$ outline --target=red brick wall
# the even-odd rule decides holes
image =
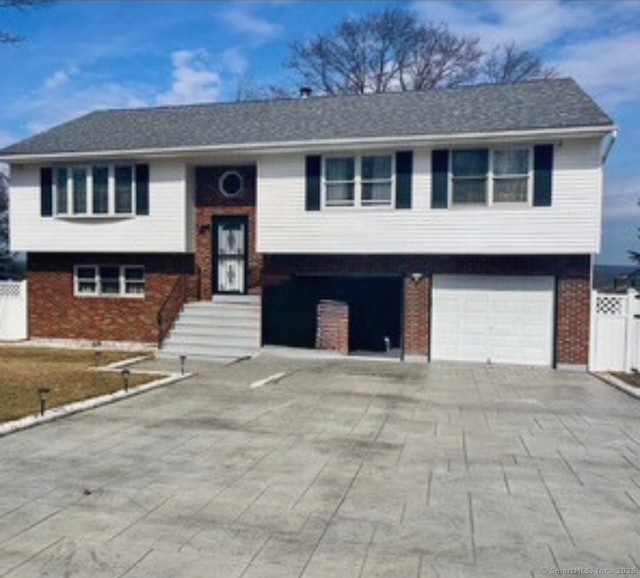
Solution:
[[[336,351],[343,355],[349,355],[349,306],[345,303],[328,300],[321,300],[317,308],[317,321],[316,344],[316,349],[326,349]]]
[[[453,256],[373,255],[369,256],[349,255],[266,255],[265,260],[264,283],[279,283],[286,279],[288,275],[309,273],[347,275],[355,274],[402,275],[404,279],[404,348],[407,355],[429,355],[429,348],[431,297],[431,275],[436,274],[521,275],[551,275],[556,277],[558,286],[557,299],[556,358],[557,364],[586,365],[588,361],[590,301],[590,257],[585,255],[572,256]],[[409,277],[413,273],[421,273],[423,277],[417,284]]]
[[[256,178],[255,167],[250,166],[240,167],[221,167],[203,167],[196,169],[196,265],[199,269],[201,279],[200,298],[206,300],[211,299],[213,291],[213,256],[216,250],[213,240],[215,232],[213,218],[220,216],[248,216],[249,238],[249,257],[247,287],[249,293],[260,293],[261,289],[262,256],[256,253],[256,205],[255,186]],[[220,176],[229,168],[239,172],[244,176],[245,192],[237,198],[229,198],[221,193],[218,186]]]
[[[158,334],[156,316],[179,276],[189,276],[193,271],[193,258],[189,256],[163,255],[97,255],[75,254],[29,254],[28,263],[29,310],[29,331],[31,337],[50,338],[83,339],[94,341],[134,341],[155,343]],[[144,265],[146,275],[146,290],[144,299],[128,298],[74,297],[73,266],[82,264]]]
[[[581,365],[588,365],[589,351],[591,299],[591,284],[589,278],[582,275],[569,274],[560,276],[557,280],[557,331],[556,354],[558,364]]]
[[[428,321],[430,313],[430,303],[431,293],[430,288],[431,282],[430,277],[426,276],[416,282],[410,277],[404,278],[404,346],[405,354],[424,356],[428,355],[430,332],[428,328]]]

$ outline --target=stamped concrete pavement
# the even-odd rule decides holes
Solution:
[[[533,577],[545,575],[631,575],[640,573],[640,402],[585,374],[525,368],[345,361],[301,361],[264,356],[233,365],[189,364],[200,373],[188,381],[0,439],[0,577],[185,578],[310,578]],[[270,375],[285,372],[278,381],[250,388]]]

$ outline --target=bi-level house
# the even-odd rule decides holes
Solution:
[[[231,347],[235,335],[232,309],[247,305],[258,311],[254,346],[267,344],[315,347],[321,300],[337,318],[337,334],[351,351],[396,350],[410,358],[586,367],[588,357],[591,261],[600,248],[604,150],[616,130],[611,120],[572,79],[556,79],[501,86],[481,86],[419,92],[97,111],[0,150],[0,157],[11,164],[11,249],[28,253],[29,329],[31,338],[162,343],[168,333],[190,324],[201,331],[194,352],[207,353],[206,325],[217,324]],[[189,351],[188,339],[175,339],[174,352]]]

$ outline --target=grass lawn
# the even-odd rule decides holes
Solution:
[[[631,373],[613,372],[612,375],[619,379],[623,381],[627,384],[633,387],[640,388],[640,374],[635,373]]]
[[[0,347],[0,423],[38,413],[40,409],[38,387],[47,387],[52,390],[46,407],[51,408],[117,391],[123,388],[121,376],[117,373],[94,371],[95,359],[93,350],[78,350],[20,347]],[[102,351],[99,365],[104,365],[136,356],[136,353],[116,351]],[[134,387],[154,380],[158,376],[146,375],[131,375],[130,386]]]

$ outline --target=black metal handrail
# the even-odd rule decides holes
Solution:
[[[186,300],[186,276],[180,275],[174,284],[171,290],[157,314],[158,336],[158,348],[160,348],[166,336],[174,322]],[[170,306],[177,296],[180,297],[174,310],[172,312]]]

